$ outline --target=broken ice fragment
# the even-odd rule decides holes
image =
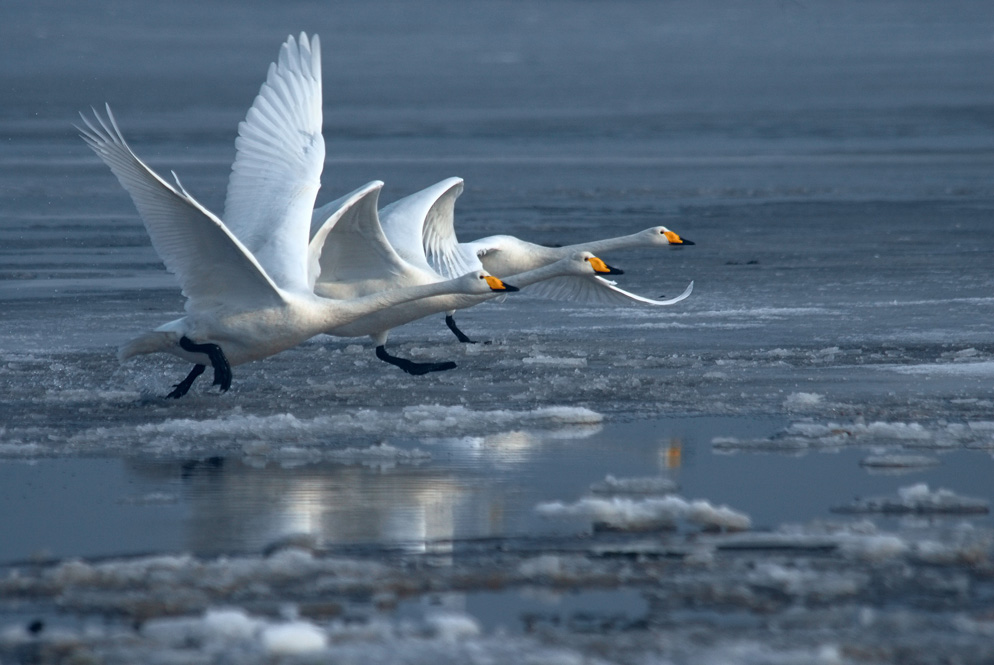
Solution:
[[[877,497],[855,500],[850,504],[833,508],[833,512],[844,513],[927,514],[984,514],[989,512],[989,505],[986,500],[959,496],[950,490],[942,489],[931,491],[924,482],[900,489],[897,497]]]

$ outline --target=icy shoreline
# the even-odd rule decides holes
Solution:
[[[172,556],[7,567],[0,576],[4,628],[0,632],[0,659],[17,661],[27,654],[85,655],[103,662],[215,662],[236,653],[246,663],[307,656],[304,662],[348,656],[354,662],[429,663],[444,653],[446,662],[489,662],[491,657],[529,658],[529,662],[588,662],[582,654],[610,633],[615,657],[716,657],[733,664],[780,658],[792,662],[857,663],[866,649],[882,660],[900,659],[929,642],[927,653],[940,651],[965,663],[983,663],[994,654],[988,638],[994,631],[983,600],[991,591],[993,532],[962,527],[916,532],[882,532],[866,521],[843,525],[823,524],[768,533],[697,536],[620,537],[611,533],[586,541],[510,542],[496,550],[492,543],[464,544],[449,553],[409,558],[367,550],[359,559],[317,549],[282,548],[267,556],[203,558]],[[472,598],[475,593],[526,591],[575,594],[582,589],[636,589],[647,602],[645,616],[627,616],[624,630],[608,615],[580,620],[565,609],[562,624],[540,621],[537,631],[508,634],[489,628],[459,606],[429,612],[416,621],[394,615],[399,600],[426,595]],[[695,643],[699,631],[719,628],[706,650]],[[759,643],[752,635],[774,629],[779,637]],[[96,615],[115,618],[100,625],[81,617]],[[686,614],[684,621],[673,625],[670,617]],[[511,623],[528,619],[510,616]]]

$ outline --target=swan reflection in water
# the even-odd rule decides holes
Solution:
[[[198,554],[257,552],[292,539],[322,547],[349,545],[398,547],[414,551],[448,552],[454,541],[507,535],[509,513],[532,511],[528,492],[517,491],[524,481],[515,475],[543,445],[593,435],[599,426],[560,432],[506,432],[484,437],[470,437],[417,443],[417,448],[431,455],[402,462],[361,457],[347,462],[328,461],[283,463],[236,457],[203,459],[180,464],[182,502],[188,507],[186,547]],[[146,475],[177,474],[176,464],[133,464],[133,471]],[[335,449],[317,449],[315,457],[334,455]]]
[[[219,467],[194,471],[186,478],[185,495],[191,510],[188,533],[191,548],[199,552],[222,551],[258,551],[284,539],[300,537],[319,546],[387,544],[417,550],[440,547],[457,537],[486,536],[500,529],[501,497],[479,478],[459,477],[441,470],[404,464],[389,468],[374,468],[330,462],[323,462],[289,468],[271,463],[264,466],[248,465],[244,460],[229,458]]]

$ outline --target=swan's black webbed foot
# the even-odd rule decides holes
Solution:
[[[455,362],[449,361],[437,363],[418,363],[407,359],[401,358],[391,355],[385,350],[385,346],[381,345],[376,347],[376,356],[383,361],[392,364],[413,375],[422,375],[427,373],[455,369],[457,366]]]
[[[174,386],[174,389],[165,397],[177,399],[185,395],[192,386],[194,382],[206,369],[206,365],[196,364],[184,380]]]
[[[232,378],[232,374],[229,363],[222,350],[218,345],[209,343],[198,344],[183,335],[180,340],[180,346],[185,350],[192,352],[198,352],[207,355],[214,370],[214,376],[213,385],[220,386],[221,393],[227,391],[230,387]]]
[[[446,324],[461,343],[476,344],[477,342],[471,339],[459,329],[452,315],[446,315],[445,320]]]
[[[214,352],[208,354],[211,359],[214,370],[214,378],[211,385],[220,386],[220,392],[226,392],[230,387],[232,380],[232,374],[230,366],[227,359],[220,348],[215,345],[209,345],[214,347]]]

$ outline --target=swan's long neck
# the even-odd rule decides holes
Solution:
[[[547,279],[564,275],[569,273],[568,269],[564,268],[558,261],[545,266],[506,277],[506,281],[511,284],[518,287],[525,287]]]
[[[387,308],[428,297],[461,293],[466,293],[463,285],[455,285],[453,280],[423,285],[392,289],[357,298],[344,300],[331,300],[326,308],[326,328],[332,328],[341,325],[345,325],[362,317]]]
[[[640,234],[632,234],[566,246],[559,249],[565,257],[577,251],[588,251],[596,255],[614,250],[632,248],[642,246],[645,242],[644,237]]]

